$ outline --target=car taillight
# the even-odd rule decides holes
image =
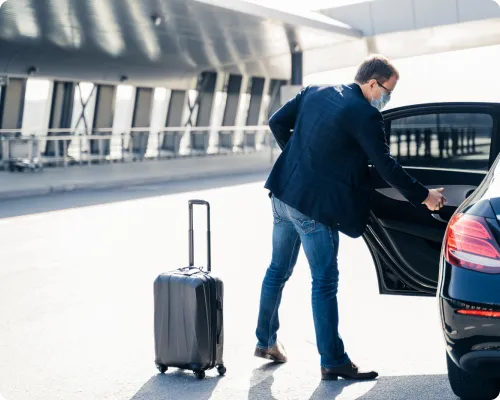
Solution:
[[[500,318],[500,312],[496,311],[473,310],[472,310],[458,310],[457,313],[463,315],[476,316],[494,318]]]
[[[485,219],[481,217],[473,216],[465,214],[455,214],[449,223],[445,239],[445,257],[448,262],[456,266],[487,273],[500,273],[500,249]]]

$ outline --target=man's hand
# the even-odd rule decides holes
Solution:
[[[438,189],[431,189],[429,190],[429,194],[427,198],[422,204],[425,204],[430,211],[437,211],[441,209],[447,201],[447,199],[441,194],[444,190],[444,188],[440,188]]]

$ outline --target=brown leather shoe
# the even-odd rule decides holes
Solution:
[[[374,379],[378,377],[378,373],[374,371],[360,372],[355,364],[351,362],[346,364],[338,367],[332,368],[321,368],[322,380],[336,380],[340,377],[346,380],[370,380]]]
[[[265,350],[257,347],[254,354],[257,357],[268,359],[279,363],[283,363],[287,362],[287,358],[284,347],[280,342],[276,342],[276,344],[270,348]]]

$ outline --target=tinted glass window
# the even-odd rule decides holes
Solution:
[[[413,116],[392,120],[390,124],[390,139],[391,153],[403,166],[414,166],[482,170],[488,170],[488,165],[493,124],[493,119],[489,114],[467,113],[443,113]]]

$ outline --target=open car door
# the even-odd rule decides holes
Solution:
[[[500,105],[491,103],[442,103],[415,105],[384,111],[387,138],[392,154],[409,173],[428,188],[444,187],[444,194],[449,202],[438,212],[431,212],[424,205],[414,208],[404,197],[381,178],[374,166],[369,167],[376,190],[373,199],[373,205],[367,229],[363,237],[369,248],[376,266],[380,293],[389,294],[434,296],[437,288],[441,247],[448,221],[457,208],[483,181],[498,152]]]

